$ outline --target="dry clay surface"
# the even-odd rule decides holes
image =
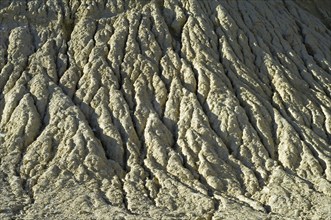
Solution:
[[[331,55],[330,2],[326,0],[295,1],[197,0],[144,0],[0,0],[0,219],[330,219],[331,213]]]

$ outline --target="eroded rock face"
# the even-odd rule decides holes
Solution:
[[[1,0],[0,5],[0,199],[0,218],[51,219],[184,219],[240,219],[329,218],[331,214],[331,59],[330,3],[326,1],[235,1],[161,0],[149,1],[97,0],[17,1]]]

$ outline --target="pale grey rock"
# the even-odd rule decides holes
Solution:
[[[0,219],[330,219],[331,212],[331,6],[328,0],[283,1],[157,0],[25,1],[1,0],[0,5]]]

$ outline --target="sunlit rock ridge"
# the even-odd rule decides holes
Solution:
[[[329,0],[237,0],[53,0],[0,0],[0,219],[330,219],[331,211],[331,4]]]

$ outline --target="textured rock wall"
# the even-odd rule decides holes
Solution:
[[[172,219],[264,219],[307,218],[328,219],[331,215],[331,52],[330,5],[328,0],[286,1],[162,0],[47,0],[0,0],[0,218],[51,219]]]

